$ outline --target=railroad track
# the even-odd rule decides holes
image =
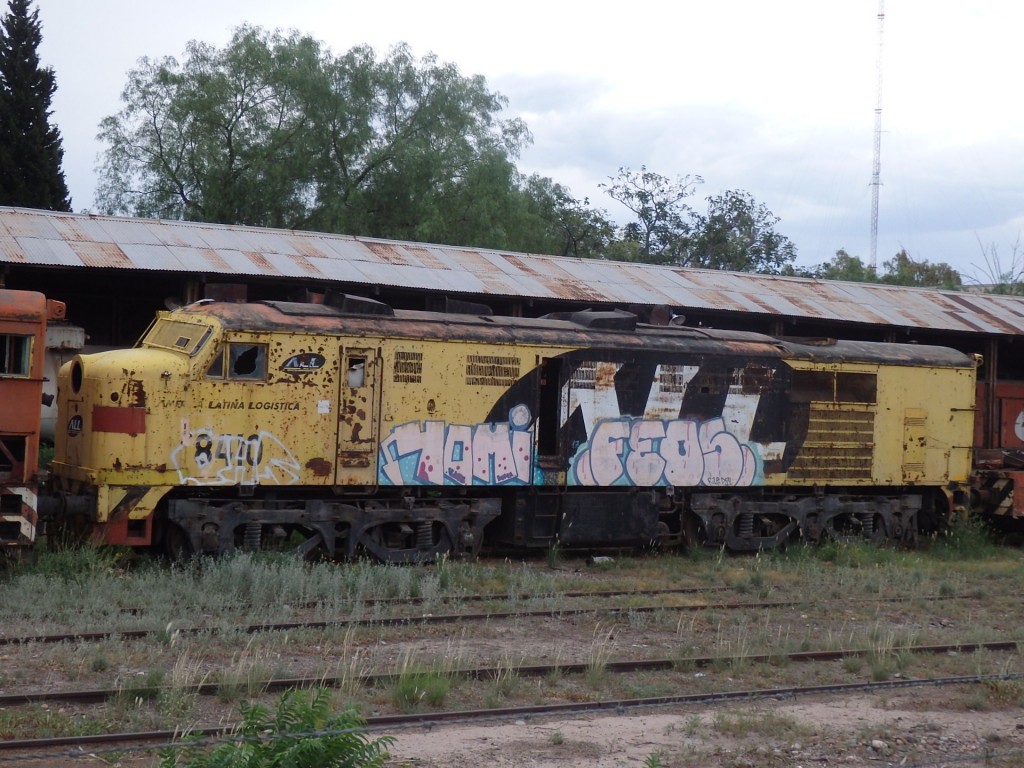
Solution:
[[[868,693],[883,690],[894,690],[928,686],[935,687],[981,684],[994,681],[1012,681],[1024,679],[1024,673],[909,679],[745,690],[637,698],[536,705],[520,707],[441,711],[426,713],[388,715],[366,718],[366,729],[372,733],[408,727],[422,727],[457,722],[489,721],[614,711],[619,712],[644,708],[686,705],[709,705],[738,701],[752,701],[829,694]],[[0,757],[0,763],[40,759],[72,758],[103,754],[96,746],[117,747],[109,751],[126,752],[125,745],[135,745],[133,751],[150,751],[196,744],[180,740],[181,732],[163,730],[0,741],[0,751],[20,754]],[[203,738],[209,743],[230,737],[234,729],[231,725],[191,729],[190,736]],[[70,748],[60,752],[42,753],[59,747]]]
[[[875,650],[862,648],[822,651],[684,657],[604,662],[602,670],[618,674],[669,670],[676,668],[704,668],[716,665],[792,662],[826,662],[871,655]],[[117,696],[134,693],[130,686],[110,689],[13,693],[0,695],[0,708],[43,703],[68,703],[91,704],[105,702]],[[898,646],[888,649],[891,653],[932,654],[1017,651],[1019,645],[1015,640],[932,645]],[[252,683],[250,687],[266,692],[323,687],[333,688],[352,681],[332,676],[319,675],[311,677],[279,678]],[[584,674],[592,668],[591,663],[559,663],[546,665],[523,665],[510,668],[520,677],[543,677],[553,674]],[[509,674],[510,666],[484,667],[453,670],[450,675],[464,679],[486,680]],[[358,676],[358,682],[365,687],[387,685],[398,680],[401,675],[397,673],[376,673]],[[218,695],[223,687],[220,683],[202,683],[173,689],[184,693],[200,695]]]
[[[821,602],[801,598],[789,600],[755,601],[671,605],[633,606],[618,608],[594,607],[545,609],[530,611],[496,611],[477,613],[429,614],[330,620],[277,622],[243,625],[230,630],[246,634],[302,630],[309,630],[446,624],[539,618],[556,618],[592,614],[616,616],[663,611],[739,610],[769,608],[791,608],[806,605],[821,606]],[[155,629],[132,629],[0,637],[0,647],[32,643],[95,642],[114,638],[134,640],[172,633],[182,636],[196,635],[211,632],[210,626],[198,626]],[[963,598],[933,595],[878,598],[846,598],[842,600],[843,605],[881,603],[903,603],[918,600],[950,600]],[[679,593],[674,590],[666,590],[664,594]],[[585,593],[589,598],[597,593]],[[630,591],[621,594],[638,594]]]
[[[368,607],[383,606],[414,606],[434,602],[439,604],[520,601],[535,601],[556,598],[584,599],[588,598],[603,599],[637,596],[682,595],[738,591],[738,587],[724,586],[701,586],[638,590],[634,589],[552,592],[536,592],[471,594],[461,595],[418,596],[387,598],[366,597],[352,600],[352,604]],[[259,605],[248,603],[242,603],[229,606],[183,605],[179,609],[196,611],[213,610],[222,611],[228,609],[239,612],[246,612],[258,609]],[[115,607],[109,612],[137,616],[145,615],[147,609],[136,606]],[[318,599],[291,604],[294,609],[311,610],[324,606],[326,600]],[[29,614],[22,614],[25,619]]]

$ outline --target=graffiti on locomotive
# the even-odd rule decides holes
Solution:
[[[644,399],[643,417],[621,414],[616,386],[636,389],[634,376],[630,385],[616,384],[616,374],[625,367],[619,362],[582,363],[564,384],[560,399],[565,408],[560,427],[568,431],[570,421],[583,424],[586,433],[574,441],[566,481],[569,486],[696,486],[719,487],[748,486],[762,483],[764,459],[781,457],[786,443],[751,441],[751,426],[761,398],[757,393],[729,393],[710,418],[681,418],[687,386],[699,374],[699,366],[658,366]],[[507,420],[473,424],[455,424],[437,420],[408,422],[394,428],[379,446],[379,481],[387,485],[516,485],[541,484],[544,480],[536,461],[533,414],[525,403],[518,403],[509,410]]]
[[[273,484],[290,485],[299,481],[301,468],[297,459],[281,439],[268,430],[259,430],[252,433],[223,433],[210,426],[192,428],[186,418],[181,425],[181,442],[171,453],[170,462],[177,472],[181,483],[187,485]]]

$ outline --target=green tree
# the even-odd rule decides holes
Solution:
[[[892,259],[883,262],[883,271],[878,280],[887,284],[936,288],[951,290],[962,290],[962,280],[959,272],[946,263],[931,264],[926,260],[916,261],[909,256],[905,249],[901,249]]]
[[[795,275],[822,279],[855,282],[878,282],[877,275],[859,257],[850,255],[845,249],[839,249],[831,260],[806,270],[795,269]]]
[[[893,258],[883,262],[882,271],[877,273],[867,265],[858,257],[849,255],[844,249],[839,249],[832,260],[807,270],[793,270],[791,274],[822,279],[947,289],[952,290],[960,290],[964,287],[959,272],[945,262],[932,264],[926,260],[916,261],[911,258],[905,249],[901,249]]]
[[[704,180],[698,176],[684,176],[673,180],[642,167],[637,172],[620,166],[617,176],[608,178],[613,183],[600,185],[605,192],[632,212],[636,218],[622,227],[622,239],[636,245],[634,249],[618,247],[615,253],[621,257],[633,256],[642,262],[685,265],[687,251],[692,233],[692,210],[684,201],[694,193],[695,186]]]
[[[780,218],[746,191],[734,190],[708,197],[706,215],[694,211],[686,201],[703,180],[700,176],[684,176],[673,180],[642,167],[637,172],[621,167],[616,177],[610,177],[611,184],[601,185],[605,192],[632,212],[635,218],[620,229],[618,239],[607,243],[604,253],[607,258],[690,267],[779,274],[788,270],[797,253],[793,243],[774,229]]]
[[[520,187],[525,198],[530,220],[524,221],[522,231],[532,233],[532,243],[524,243],[520,250],[557,255],[586,258],[605,258],[609,246],[615,238],[615,228],[604,211],[591,207],[589,198],[577,199],[563,186],[547,178],[534,174],[523,181]]]
[[[774,227],[781,220],[762,203],[756,202],[750,193],[740,190],[728,190],[724,194],[707,197],[707,215],[697,215],[685,262],[686,266],[770,274],[780,274],[796,257],[795,245],[787,238],[775,231]]]
[[[242,26],[222,51],[198,42],[189,43],[183,65],[172,58],[140,60],[122,94],[123,110],[101,122],[100,138],[107,143],[100,172],[99,205],[105,212],[329,231],[460,244],[501,245],[494,233],[505,225],[500,202],[518,195],[514,159],[531,138],[522,121],[498,119],[507,100],[488,90],[483,77],[464,77],[454,65],[439,63],[433,55],[416,60],[405,45],[399,45],[382,58],[363,45],[336,56],[310,36]]]
[[[51,100],[56,90],[56,80],[53,69],[39,65],[38,47],[42,38],[38,10],[29,11],[30,0],[9,0],[9,10],[0,23],[0,204],[63,211],[71,211],[70,200],[62,168],[63,152],[59,130],[50,124]]]
[[[984,262],[981,278],[973,277],[973,282],[979,284],[985,292],[1002,295],[1024,295],[1024,251],[1022,251],[1020,236],[1011,246],[1009,257],[1005,260],[995,242],[986,248],[979,240]]]

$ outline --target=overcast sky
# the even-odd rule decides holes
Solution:
[[[309,0],[36,0],[43,26],[42,59],[57,75],[53,120],[63,133],[64,167],[75,211],[92,208],[97,156],[104,148],[95,138],[101,118],[118,112],[126,74],[141,57],[182,56],[192,38],[222,47],[240,23],[300,31],[317,37],[338,53],[365,42],[382,52],[406,41],[418,57],[431,51],[466,75],[483,74],[491,88],[509,98],[509,114],[524,118],[535,139],[520,161],[520,170],[549,176],[624,222],[627,213],[597,187],[622,166],[652,170],[666,176],[701,175],[696,202],[727,189],[746,189],[782,219],[776,228],[796,243],[800,265],[828,261],[840,247],[869,261],[874,131],[879,44],[878,0],[635,0],[626,3],[520,0],[515,3]],[[885,5],[882,64],[882,122],[878,265],[904,247],[915,259],[950,263],[966,276],[986,281],[982,248],[994,244],[1005,265],[1024,226],[1024,100],[1019,93],[1020,39],[1024,31],[1024,3],[1014,0],[889,0]]]

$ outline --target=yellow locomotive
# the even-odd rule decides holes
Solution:
[[[446,553],[475,555],[482,546],[588,548],[701,542],[736,550],[766,549],[791,539],[856,536],[901,541],[945,522],[970,469],[976,360],[942,347],[821,340],[786,340],[750,333],[640,323],[629,313],[582,311],[535,319],[395,310],[372,300],[336,295],[324,303],[269,301],[241,304],[203,301],[159,315],[136,348],[78,356],[60,371],[58,432],[48,515],[53,525],[84,526],[103,542],[137,546],[161,545],[176,554],[281,546],[333,556],[369,555],[387,561],[429,561]]]

